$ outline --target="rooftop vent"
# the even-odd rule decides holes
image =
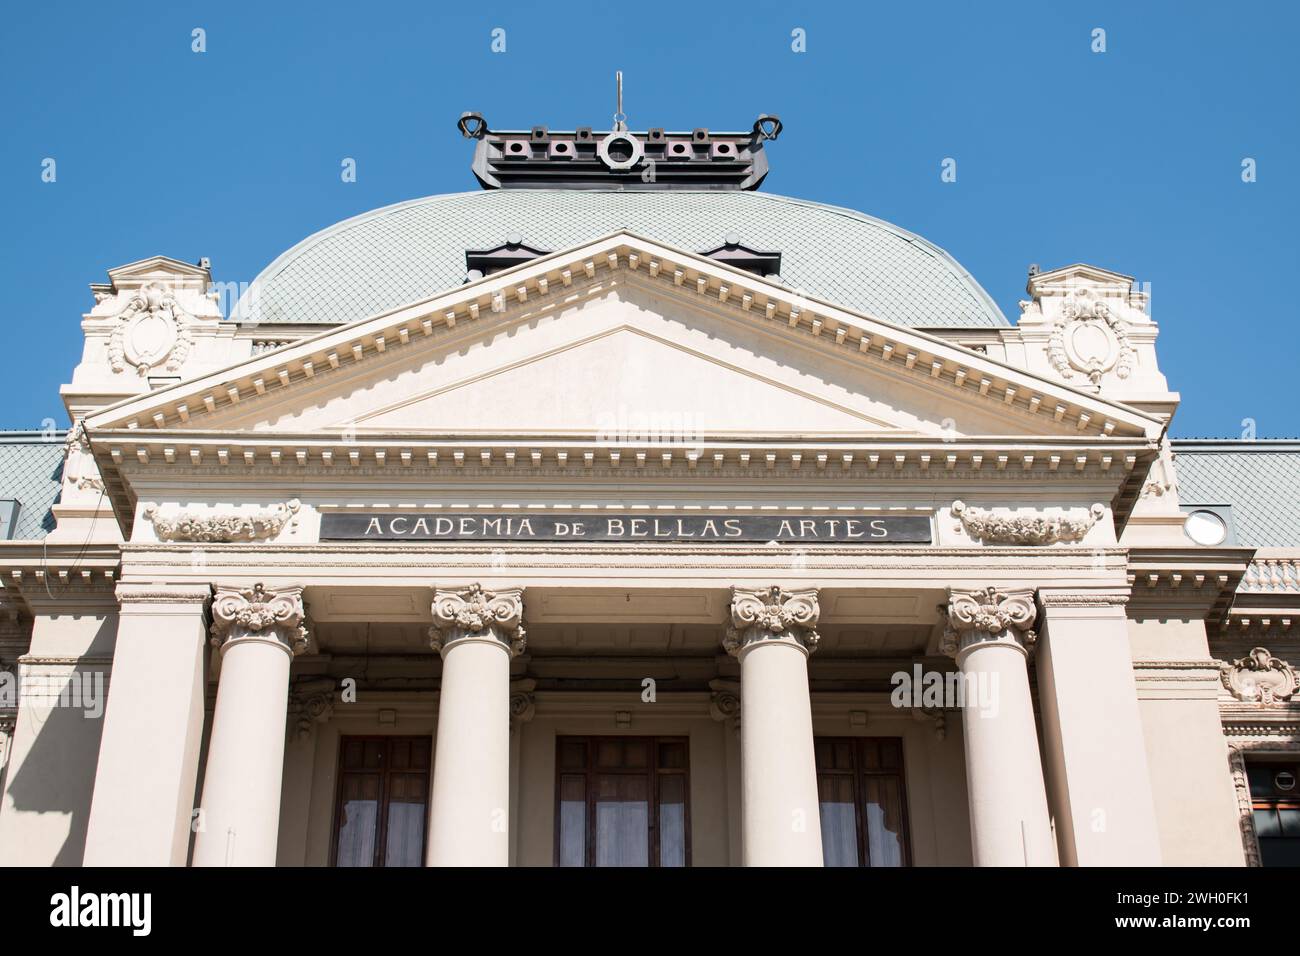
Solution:
[[[486,250],[467,250],[465,254],[467,271],[467,281],[472,281],[505,269],[513,267],[547,254],[549,250],[537,249],[524,244],[522,237],[511,234],[503,244]]]
[[[472,169],[484,189],[567,189],[637,191],[678,190],[756,190],[769,171],[763,144],[778,137],[783,127],[778,117],[762,114],[746,132],[720,132],[702,128],[675,132],[655,127],[640,132],[629,129],[622,108],[622,74],[617,74],[618,106],[612,130],[594,131],[590,126],[568,131],[553,131],[542,125],[525,130],[491,130],[481,113],[464,112],[457,123],[462,136],[476,141]]]

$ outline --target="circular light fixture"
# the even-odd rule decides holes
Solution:
[[[639,140],[626,133],[615,131],[604,138],[599,144],[597,150],[599,158],[610,170],[621,171],[633,168],[642,159],[643,149]]]
[[[1184,528],[1185,533],[1193,542],[1203,546],[1215,546],[1221,544],[1227,537],[1227,526],[1222,517],[1212,511],[1206,510],[1196,510],[1189,513],[1185,519]]]
[[[1283,791],[1289,791],[1294,790],[1296,783],[1296,775],[1290,771],[1284,770],[1276,773],[1274,780],[1274,785],[1276,789]]]

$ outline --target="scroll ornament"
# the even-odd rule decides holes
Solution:
[[[303,623],[306,615],[302,599],[302,587],[269,590],[259,583],[248,589],[219,588],[212,604],[212,645],[220,647],[253,635],[267,635],[275,637],[294,655],[303,653],[308,647],[307,629]]]
[[[173,515],[164,515],[156,505],[149,505],[144,509],[143,516],[152,522],[158,538],[163,541],[222,543],[271,539],[277,536],[300,508],[300,501],[295,498],[267,509],[244,512],[222,512],[200,513],[184,511]]]
[[[1035,643],[1037,635],[1032,628],[1037,616],[1033,591],[1028,589],[1008,591],[1001,591],[994,586],[970,591],[950,590],[945,632],[940,643],[940,652],[950,656],[956,655],[958,651],[979,643],[1000,641],[1007,633],[1026,650]]]
[[[1048,545],[1060,542],[1076,542],[1082,540],[1088,532],[1105,514],[1105,506],[1095,502],[1084,515],[1070,515],[1063,513],[1044,515],[999,514],[987,510],[970,507],[958,499],[951,507],[951,513],[960,520],[962,526],[970,537],[987,544],[1030,545]]]
[[[1263,647],[1254,647],[1247,656],[1221,666],[1221,679],[1224,687],[1238,700],[1268,705],[1290,700],[1300,687],[1300,676],[1287,662],[1276,657]]]
[[[492,591],[485,590],[477,583],[466,588],[436,591],[432,610],[434,623],[429,632],[431,646],[436,651],[440,651],[453,641],[487,632],[506,646],[512,657],[521,654],[526,646],[526,632],[521,625],[522,613],[522,588],[515,588]]]
[[[108,343],[110,365],[115,372],[123,372],[129,363],[141,377],[146,375],[163,364],[170,371],[178,370],[183,364],[192,346],[192,339],[185,320],[185,315],[174,295],[159,283],[151,282],[136,291],[116,318],[116,323]]]
[[[787,591],[777,586],[755,590],[732,587],[731,620],[723,644],[728,653],[737,656],[743,647],[762,641],[789,638],[799,643],[810,653],[814,652],[821,638],[816,630],[820,612],[816,589]]]

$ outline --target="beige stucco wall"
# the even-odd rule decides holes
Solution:
[[[23,684],[0,809],[0,865],[76,866],[82,863],[96,766],[101,737],[117,622],[116,606],[99,601],[69,600],[61,610],[39,610],[34,619],[30,651],[18,663]],[[82,682],[96,674],[103,675],[99,684],[82,685],[93,693],[103,688],[99,700],[84,699],[92,708],[56,705],[60,689],[71,680]]]

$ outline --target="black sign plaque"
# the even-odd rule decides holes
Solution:
[[[931,524],[928,516],[713,514],[665,515],[592,512],[588,513],[414,513],[410,512],[356,513],[326,512],[322,517],[320,540],[359,541],[581,541],[604,542],[629,541],[661,541],[705,543],[754,542],[866,544],[931,543]]]

